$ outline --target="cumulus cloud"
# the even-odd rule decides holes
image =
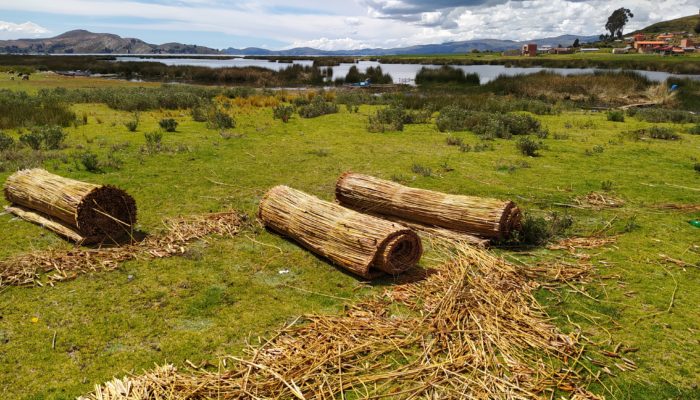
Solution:
[[[4,21],[0,21],[0,39],[6,40],[8,39],[33,38],[43,36],[50,32],[48,29],[29,21],[20,24]]]
[[[354,50],[363,49],[371,47],[370,45],[363,41],[346,37],[346,38],[331,39],[325,37],[313,40],[295,42],[289,46],[289,48],[302,47],[309,47],[321,50],[329,51],[336,50]]]

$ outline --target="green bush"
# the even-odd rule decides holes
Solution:
[[[691,134],[696,135],[700,135],[700,123],[694,126],[690,128],[689,127],[688,133]]]
[[[80,155],[80,162],[84,168],[86,170],[93,173],[101,171],[99,159],[97,155],[91,152],[86,152]]]
[[[207,115],[208,115],[207,109],[204,105],[200,104],[194,106],[191,111],[192,119],[197,122],[206,122],[208,119]]]
[[[446,144],[449,146],[462,146],[464,143],[462,138],[453,136],[448,136],[446,139]]]
[[[234,118],[229,115],[223,111],[216,109],[212,109],[209,114],[207,121],[207,127],[210,129],[230,129],[234,128],[236,124]]]
[[[696,123],[700,122],[700,116],[687,111],[670,109],[652,108],[630,108],[626,111],[628,115],[643,121],[655,123],[662,123],[666,122],[675,123]]]
[[[516,143],[516,148],[524,155],[532,157],[535,157],[539,155],[538,151],[543,148],[542,142],[536,142],[529,137],[525,136],[520,138]]]
[[[653,126],[649,128],[643,128],[632,131],[626,132],[626,135],[631,137],[636,140],[639,140],[643,138],[650,138],[664,140],[677,140],[681,139],[681,136],[668,127]]]
[[[4,89],[0,91],[0,129],[5,128],[11,128],[26,127],[42,125],[49,125],[68,126],[76,120],[76,116],[70,109],[69,105],[61,99],[56,97],[32,96],[24,92],[17,92]]]
[[[309,104],[299,107],[298,110],[299,115],[304,118],[313,118],[321,116],[338,112],[338,108],[337,104],[331,102],[327,102],[320,96],[316,96]]]
[[[624,122],[625,118],[624,112],[621,110],[609,110],[607,114],[607,119],[608,121],[617,122]]]
[[[695,163],[694,166],[694,170],[699,173],[700,173],[700,163]]]
[[[161,128],[168,132],[175,132],[177,128],[178,124],[178,123],[175,119],[171,118],[160,119],[159,124]]]
[[[38,150],[42,148],[53,150],[61,148],[66,137],[67,136],[60,126],[43,126],[31,128],[30,132],[20,135],[20,142],[35,150]]]
[[[0,131],[0,151],[2,151],[6,150],[10,148],[14,145],[14,140],[12,137],[8,135],[4,132]]]
[[[283,105],[279,105],[273,108],[273,118],[282,120],[282,122],[287,123],[292,115],[294,110],[293,106]]]
[[[472,113],[469,111],[457,106],[447,106],[441,110],[436,120],[436,125],[439,131],[443,132],[448,131],[459,131],[467,129],[467,121]]]
[[[431,168],[427,167],[424,166],[420,164],[414,163],[412,166],[411,170],[415,173],[425,177],[431,177],[433,173]]]
[[[369,116],[368,121],[367,130],[370,132],[403,131],[404,121],[406,118],[406,114],[402,107],[392,106],[386,108],[380,109],[375,113]]]
[[[163,133],[160,131],[155,131],[144,134],[146,141],[146,147],[149,153],[153,153],[157,152],[161,150],[162,144]]]
[[[525,215],[520,232],[516,233],[513,239],[517,242],[526,245],[535,246],[544,245],[554,238],[563,235],[573,224],[573,219],[567,215],[562,216],[557,213],[551,213],[548,218]]]
[[[132,118],[128,121],[124,123],[125,127],[131,132],[135,132],[138,128],[140,121],[140,116],[138,112],[136,112],[132,114]]]

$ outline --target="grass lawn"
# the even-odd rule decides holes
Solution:
[[[366,122],[375,106],[362,105],[358,113],[341,112],[308,120],[295,116],[286,124],[272,118],[271,107],[231,107],[237,126],[226,135],[193,121],[188,110],[141,112],[138,130],[130,133],[123,125],[133,114],[110,109],[104,104],[74,104],[76,115],[87,114],[87,124],[68,128],[67,148],[43,164],[48,170],[68,177],[120,186],[137,199],[140,230],[157,232],[165,217],[237,209],[253,216],[262,193],[275,184],[285,184],[329,200],[333,198],[335,180],[346,169],[404,181],[412,186],[456,193],[512,199],[529,214],[543,215],[551,211],[570,214],[574,220],[571,234],[586,236],[599,232],[620,237],[615,245],[588,251],[597,273],[585,296],[572,286],[537,293],[547,311],[565,332],[579,326],[590,340],[611,351],[618,345],[639,349],[626,355],[637,363],[638,370],[604,378],[618,398],[700,398],[698,361],[700,357],[700,230],[687,222],[700,214],[655,208],[662,203],[699,204],[700,174],[692,168],[700,156],[700,136],[685,133],[690,124],[664,124],[682,135],[681,141],[633,140],[623,132],[653,125],[630,118],[622,123],[607,121],[604,113],[568,111],[556,116],[536,116],[550,132],[540,157],[524,157],[517,151],[514,140],[495,139],[493,151],[465,152],[446,144],[447,134],[438,132],[434,123],[407,125],[403,132],[367,133]],[[319,259],[295,244],[258,227],[247,229],[233,239],[213,239],[197,244],[182,257],[150,261],[128,261],[118,271],[88,274],[52,287],[7,287],[0,290],[0,398],[69,399],[116,375],[139,372],[167,361],[183,367],[187,359],[196,364],[241,351],[247,340],[266,335],[303,313],[339,313],[346,298],[356,299],[381,291],[391,278],[368,285]],[[0,258],[33,250],[71,246],[37,226],[4,215],[0,217]],[[3,74],[0,86],[32,91],[46,86],[85,87],[120,84],[125,82],[37,74],[28,82],[9,81]],[[575,198],[603,188],[626,201],[623,207],[598,211],[575,207]],[[180,122],[176,132],[164,134],[162,152],[146,153],[144,133],[158,130],[158,120],[168,117]],[[109,155],[122,162],[121,168],[107,168],[100,174],[86,172],[73,157],[89,150],[105,161]],[[525,251],[494,250],[526,262],[552,259],[563,253],[540,248]],[[457,132],[465,143],[476,145],[480,140],[469,132]],[[432,169],[431,176],[417,175],[411,171],[415,164]],[[689,263],[686,267],[663,262],[661,254]],[[0,174],[2,183],[13,172],[5,169]],[[422,264],[434,262],[428,250]]]

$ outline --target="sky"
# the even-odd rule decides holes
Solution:
[[[219,49],[253,47],[280,49],[308,46],[324,50],[373,48],[378,47],[387,48],[485,38],[524,40],[569,34],[596,35],[603,33],[608,16],[619,7],[629,8],[634,16],[625,28],[627,32],[661,21],[699,13],[698,0],[633,0],[623,1],[583,0],[310,0],[293,1],[273,0],[127,0],[0,0],[0,39],[51,37],[73,29],[112,33],[125,37],[134,37],[156,44],[171,42],[202,45]]]

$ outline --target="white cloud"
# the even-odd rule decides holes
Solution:
[[[324,38],[306,41],[295,42],[289,46],[289,48],[302,47],[309,47],[321,50],[331,51],[334,50],[357,50],[372,47],[365,42],[349,38],[330,39],[323,37]]]
[[[18,24],[4,21],[0,21],[0,39],[5,40],[9,39],[32,38],[44,36],[51,31],[32,22],[26,22]]]

